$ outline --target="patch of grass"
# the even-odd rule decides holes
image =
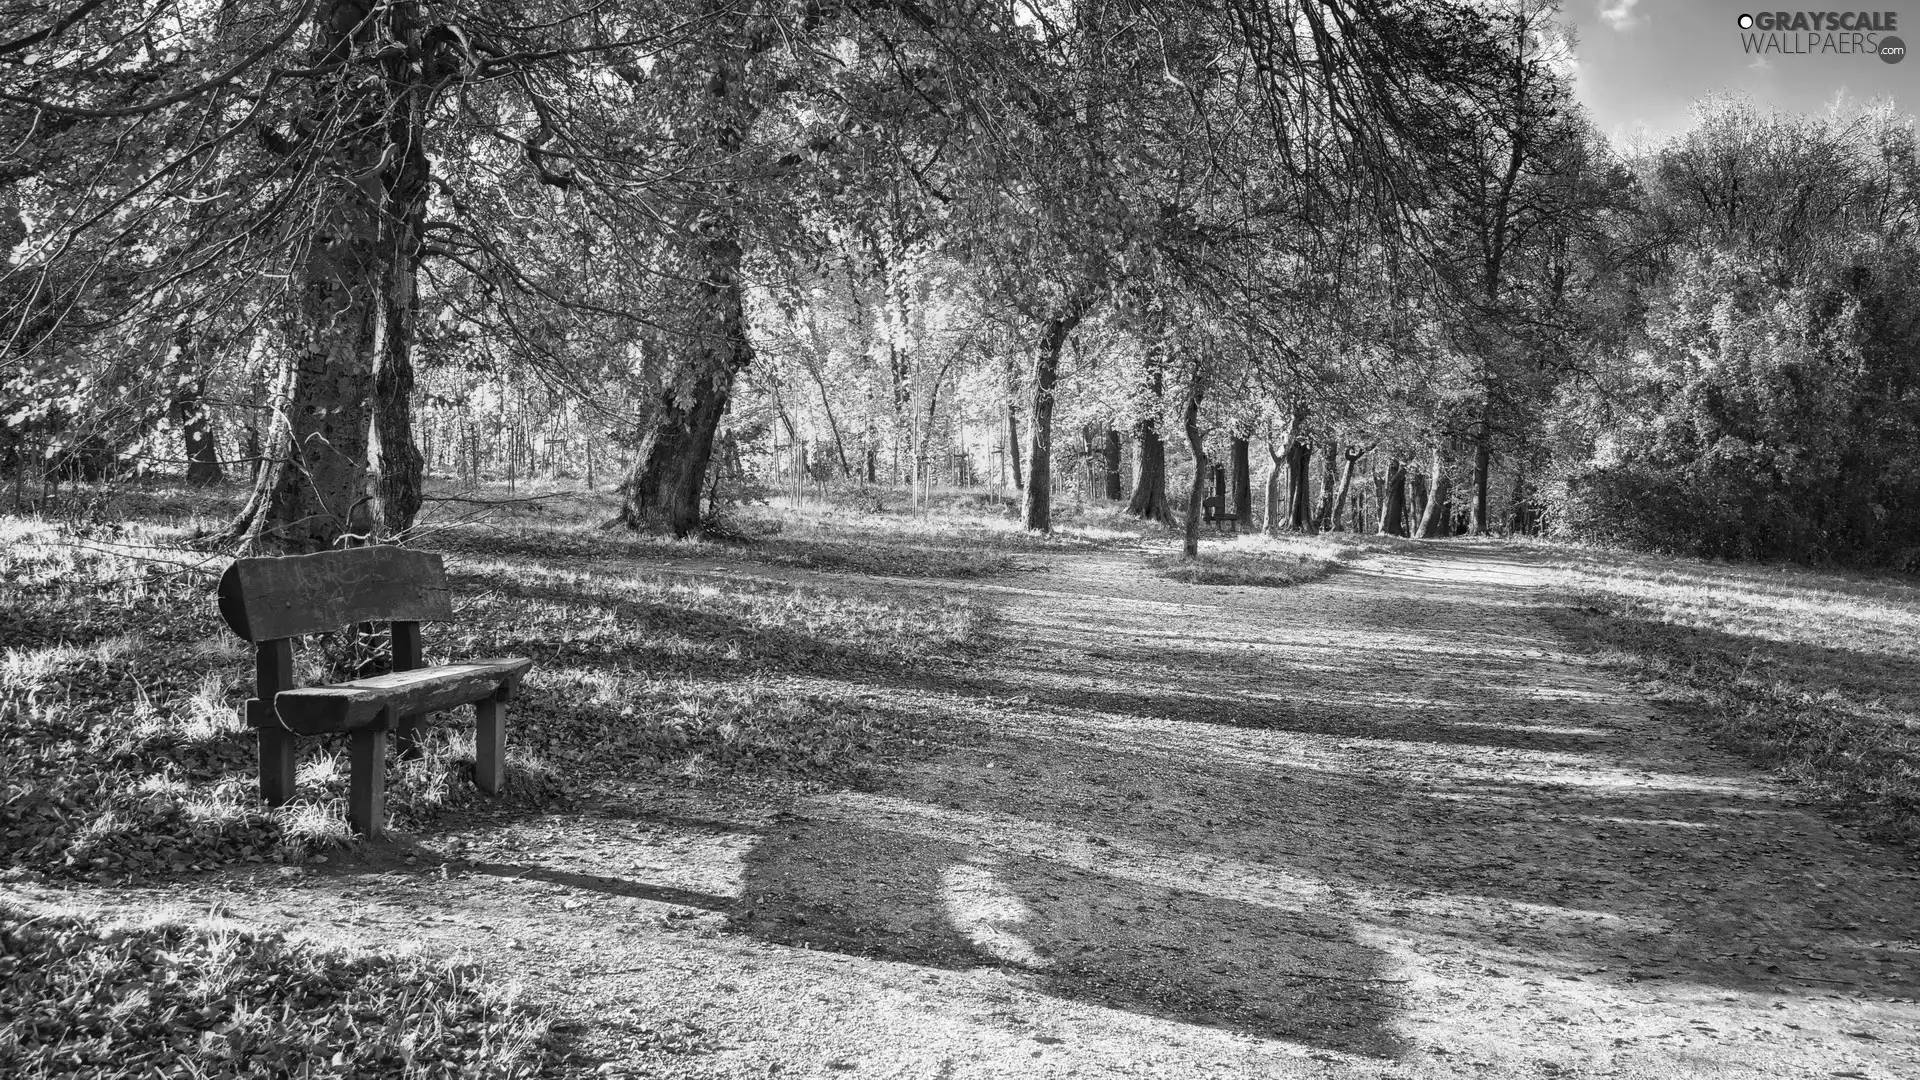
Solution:
[[[907,506],[842,507],[805,505],[790,509],[754,508],[737,511],[729,520],[741,539],[728,545],[734,553],[771,564],[880,576],[919,578],[974,578],[1009,573],[1034,567],[1036,556],[1139,541],[1150,527],[1108,510],[1058,512],[1051,534],[1026,531],[1012,508],[992,506],[980,500],[958,500],[923,511]]]
[[[481,979],[473,966],[432,964],[412,959],[359,956],[289,941],[281,936],[165,923],[140,927],[118,926],[65,915],[37,915],[0,901],[0,1074],[18,1078],[69,1077],[110,1080],[179,1075],[211,1078],[275,1076],[350,1077],[356,1076],[513,1078],[534,1076],[551,1057],[547,1018]]]
[[[917,745],[930,735],[924,718],[893,713],[872,704],[859,686],[871,677],[898,676],[931,656],[964,652],[982,644],[984,616],[962,598],[852,594],[747,578],[526,564],[496,560],[471,562],[455,583],[457,624],[485,627],[473,635],[498,651],[537,656],[541,661],[513,713],[513,736],[567,774],[645,773],[697,783],[747,773],[827,780],[855,780],[873,759]]]
[[[1198,558],[1189,560],[1178,552],[1149,554],[1146,564],[1164,578],[1191,584],[1235,586],[1285,587],[1319,580],[1364,555],[1376,545],[1367,543],[1368,538],[1337,534],[1310,537],[1250,535],[1211,541],[1203,538]]]
[[[610,559],[711,559],[863,575],[912,578],[976,578],[1017,572],[1037,566],[1036,556],[1136,541],[1163,531],[1105,507],[1058,507],[1052,534],[1029,533],[1020,523],[1015,508],[978,496],[947,495],[922,508],[904,502],[899,493],[875,489],[869,495],[852,490],[821,501],[724,507],[708,536],[681,540],[659,534],[601,527],[619,513],[619,500],[611,494],[537,493],[512,500],[491,489],[481,498],[454,497],[431,505],[419,529],[422,545],[478,555]]]
[[[1561,629],[1608,665],[1647,682],[1657,699],[1690,718],[1719,742],[1858,820],[1883,839],[1920,847],[1920,584],[1909,575],[1841,573],[1798,568],[1723,565],[1675,558],[1574,550],[1551,555],[1561,572],[1563,609],[1555,614]]]
[[[464,549],[448,559],[457,606],[454,621],[427,627],[429,660],[523,654],[537,662],[510,714],[507,789],[499,800],[473,788],[472,713],[441,716],[427,728],[421,760],[390,763],[388,809],[402,828],[417,828],[449,808],[484,797],[490,806],[536,810],[567,800],[602,777],[643,775],[696,784],[759,776],[828,783],[854,782],[873,762],[931,739],[930,720],[872,706],[859,688],[865,672],[907,676],[930,656],[974,648],[983,617],[962,600],[677,572],[634,556],[667,542],[600,532],[582,503],[557,500],[552,520],[528,511],[506,534],[467,528]],[[287,860],[343,841],[347,772],[343,737],[302,738],[294,805],[270,812],[258,804],[254,737],[236,712],[252,688],[252,651],[217,620],[210,593],[227,557],[190,553],[181,541],[206,520],[196,505],[176,514],[155,508],[156,521],[80,522],[0,517],[0,589],[8,605],[0,626],[0,875],[43,874],[106,882],[184,872],[247,861]],[[344,633],[306,640],[295,656],[301,681],[350,677],[368,657],[368,641]]]

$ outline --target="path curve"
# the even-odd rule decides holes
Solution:
[[[1548,572],[1519,547],[1449,542],[1378,557],[1322,581],[1289,589],[1194,587],[1151,577],[1135,551],[1058,556],[1044,573],[965,583],[893,582],[780,570],[761,576],[837,588],[962,592],[995,609],[1001,647],[859,689],[878,703],[966,726],[970,735],[945,752],[889,770],[870,786],[769,807],[737,794],[643,790],[594,812],[436,832],[432,844],[469,842],[466,868],[407,862],[176,888],[173,908],[344,941],[408,942],[477,960],[562,1010],[612,1076],[737,1077],[1905,1077],[1920,1076],[1920,880],[1903,856],[1861,841],[1567,651],[1546,620]],[[762,574],[731,563],[676,571]]]
[[[957,1075],[1053,1074],[1274,1075],[1349,1069],[1359,1075],[1920,1076],[1920,886],[1909,862],[1852,836],[1566,650],[1544,617],[1550,573],[1523,549],[1459,542],[1376,559],[1320,583],[1288,589],[1187,586],[1152,577],[1126,552],[1061,558],[1047,574],[969,588],[997,608],[1012,656],[941,680],[947,693],[1000,703],[986,744],[905,773],[883,791],[826,796],[801,809],[805,822],[752,856],[764,914],[813,913],[784,939],[844,940],[905,963],[998,961],[991,978],[1018,1006],[984,1014],[998,1039],[968,1029],[948,1050]],[[848,1047],[922,1042],[919,1024],[875,1003],[843,1021]],[[1015,1069],[1047,1028],[1058,1041]]]

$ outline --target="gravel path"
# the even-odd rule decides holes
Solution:
[[[951,586],[995,607],[1007,643],[990,658],[933,665],[910,684],[871,688],[892,706],[965,721],[986,735],[886,774],[876,786],[776,805],[743,796],[625,792],[582,814],[468,828],[325,873],[286,871],[175,892],[174,908],[284,926],[324,911],[309,932],[335,940],[395,940],[477,957],[562,1008],[605,1074],[722,1077],[1543,1077],[1920,1077],[1920,876],[1907,858],[1857,839],[1563,650],[1539,612],[1546,573],[1517,548],[1451,543],[1377,559],[1312,585],[1280,590],[1185,586],[1150,577],[1131,553],[1072,556],[1041,574]]]

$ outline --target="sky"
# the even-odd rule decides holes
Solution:
[[[1890,96],[1901,110],[1910,114],[1920,107],[1920,57],[1888,65],[1875,55],[1748,53],[1743,46],[1743,32],[1736,22],[1742,14],[1760,14],[1761,6],[1753,0],[1564,0],[1563,18],[1576,29],[1576,90],[1599,130],[1618,141],[1642,134],[1655,140],[1687,129],[1691,102],[1716,91],[1742,93],[1761,104],[1801,113],[1823,112],[1841,93],[1857,103]],[[1800,5],[1777,2],[1766,10],[1894,12],[1898,18],[1896,35],[1920,48],[1920,0],[1905,6],[1885,0],[1832,0]]]

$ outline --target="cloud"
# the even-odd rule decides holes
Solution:
[[[1772,65],[1764,55],[1757,55],[1752,62],[1746,65],[1749,69],[1758,70],[1768,70],[1772,69]]]
[[[1600,19],[1617,32],[1625,32],[1646,22],[1646,18],[1635,11],[1642,0],[1600,0],[1598,11]]]

